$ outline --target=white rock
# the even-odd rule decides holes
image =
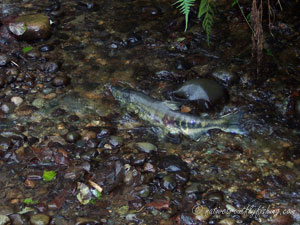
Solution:
[[[15,104],[17,106],[19,106],[23,101],[23,99],[21,97],[15,96],[11,98],[11,102]]]

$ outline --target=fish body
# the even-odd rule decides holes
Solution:
[[[127,87],[122,87],[118,85],[110,86],[110,90],[113,96],[119,103],[121,107],[126,108],[126,110],[135,114],[140,118],[150,123],[155,126],[159,127],[168,132],[174,134],[182,134],[196,141],[200,139],[201,135],[211,129],[219,129],[225,132],[244,134],[244,132],[240,126],[240,120],[242,116],[242,113],[236,113],[227,115],[217,119],[205,119],[189,114],[174,110],[174,106],[176,103],[165,101],[161,101],[151,97],[143,93]]]

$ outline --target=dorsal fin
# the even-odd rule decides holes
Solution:
[[[181,103],[168,100],[164,100],[166,101],[163,101],[164,106],[165,105],[170,109],[174,111],[180,110],[181,105],[182,105]]]

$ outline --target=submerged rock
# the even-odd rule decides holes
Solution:
[[[20,16],[15,19],[15,21],[10,23],[9,26],[9,30],[20,39],[23,40],[35,40],[48,38],[51,34],[51,28],[49,19],[46,15],[40,14],[36,14],[34,15],[30,15]]]
[[[177,100],[188,101],[204,101],[212,104],[215,103],[221,99],[225,96],[225,92],[222,86],[221,86],[216,82],[212,80],[204,79],[194,79],[186,82],[176,90],[172,92],[173,97]]]

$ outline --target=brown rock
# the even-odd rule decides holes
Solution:
[[[33,14],[35,15],[30,15],[20,16],[16,18],[14,22],[9,23],[9,28],[10,32],[11,32],[20,39],[25,40],[32,40],[43,39],[48,38],[51,34],[51,28],[49,19],[46,15],[40,14]]]

